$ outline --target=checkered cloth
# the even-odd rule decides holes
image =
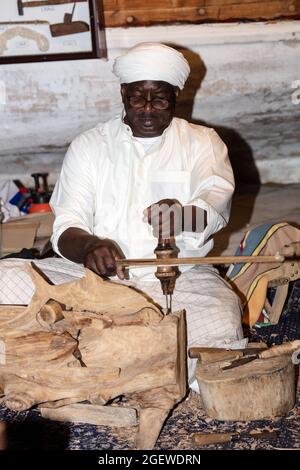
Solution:
[[[43,260],[35,260],[15,259],[9,258],[0,260],[0,304],[6,304],[25,305],[29,304],[33,295],[35,288],[31,278],[26,267],[32,261],[42,271],[53,284],[61,284],[77,280],[84,275],[84,270],[83,266],[64,259],[56,258],[50,258]]]

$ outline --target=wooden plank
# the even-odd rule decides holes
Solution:
[[[208,0],[205,2],[195,2],[192,0],[183,2],[173,1],[162,2],[155,0],[146,7],[144,2],[137,1],[131,2],[127,1],[119,2],[113,0],[104,1],[104,9],[105,23],[108,27],[129,25],[134,26],[148,25],[161,23],[184,22],[199,23],[215,21],[231,21],[244,19],[261,20],[267,20],[284,17],[296,17],[300,15],[300,2],[297,0],[289,3],[281,0],[261,1],[246,0],[242,2],[230,0]]]
[[[73,404],[54,409],[41,407],[41,415],[45,418],[57,421],[66,421],[76,423],[86,423],[96,425],[114,427],[131,427],[137,425],[137,414],[136,409],[118,406],[105,406],[85,404],[80,404]]]
[[[178,336],[177,367],[177,385],[178,383],[180,397],[184,397],[186,395],[187,387],[187,363],[186,352],[187,348],[186,323],[186,316],[185,311],[181,311],[176,313],[178,320]]]
[[[164,9],[173,8],[196,7],[218,5],[234,5],[236,4],[241,6],[247,3],[253,3],[253,0],[150,0],[148,8],[151,9]],[[104,0],[103,2],[105,10],[125,10],[134,9],[141,10],[145,9],[145,2],[141,0]],[[266,0],[259,2],[263,4],[270,3],[278,3],[278,0]],[[281,1],[282,4],[287,2]]]

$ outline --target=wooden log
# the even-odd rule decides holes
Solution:
[[[94,395],[106,394],[108,398],[102,400],[102,404],[107,402],[111,395],[112,387],[120,383],[120,386],[116,390],[117,395],[121,395],[122,387],[124,380],[119,379],[120,375],[120,369],[111,369],[72,367],[56,367],[51,368],[47,365],[43,364],[43,366],[27,367],[18,367],[0,366],[0,382],[3,389],[5,405],[9,408],[18,411],[26,410],[37,404],[48,402],[54,402],[54,408],[60,401],[60,406],[71,401],[81,402],[89,399]]]
[[[81,333],[80,338],[80,349],[83,362],[89,367],[97,363],[98,367],[107,367],[108,363],[111,367],[118,367],[125,369],[134,364],[136,372],[141,371],[149,361],[149,357],[151,357],[152,364],[157,364],[169,357],[174,357],[174,371],[177,352],[177,338],[176,334],[177,322],[173,321],[172,317],[165,317],[159,324],[155,324],[150,327],[143,325],[123,325],[105,329],[99,331],[91,327],[84,328]]]
[[[53,324],[63,319],[63,317],[64,319],[62,306],[59,303],[52,299],[50,299],[40,310],[37,314],[37,321],[43,326],[48,326]]]
[[[53,299],[61,304],[65,305],[67,310],[84,311],[88,313],[95,313],[100,318],[104,315],[115,317],[119,317],[126,314],[130,315],[146,307],[155,310],[158,314],[162,313],[161,309],[148,298],[147,296],[133,288],[120,284],[117,282],[103,279],[88,269],[85,270],[85,276],[76,281],[68,283],[53,286],[49,284],[33,269],[29,267],[29,272],[36,287],[35,293],[30,304],[24,311],[24,316],[29,316],[36,315],[49,299]]]
[[[60,421],[67,421],[75,423],[86,423],[96,425],[114,427],[131,427],[137,425],[137,414],[135,409],[119,406],[98,406],[86,404],[72,404],[55,409],[40,407],[41,415],[45,418]]]
[[[204,408],[208,416],[220,420],[235,420],[242,421],[271,418],[284,415],[295,405],[295,371],[290,357],[282,356],[265,359],[259,359],[239,367],[224,371],[220,368],[225,362],[203,365],[197,363],[196,375],[203,403]]]
[[[67,332],[57,335],[50,332],[41,331],[25,335],[6,338],[4,341],[5,345],[5,354],[1,362],[2,364],[13,365],[16,367],[31,367],[41,365],[46,365],[50,368],[65,364],[69,362],[73,361],[73,354],[77,347],[77,341]]]
[[[136,439],[135,446],[136,450],[145,450],[153,448],[160,433],[164,422],[169,413],[171,407],[166,409],[154,408],[148,408],[140,409],[139,418],[139,432]]]
[[[180,312],[164,317],[160,308],[141,292],[114,282],[103,280],[87,269],[86,277],[74,282],[56,286],[50,285],[35,271],[29,270],[36,287],[31,304],[10,316],[6,313],[0,318],[2,350],[0,365],[0,386],[6,406],[17,411],[25,410],[37,404],[44,404],[43,408],[61,408],[88,400],[93,405],[102,405],[119,396],[138,396],[143,410],[140,429],[138,433],[140,446],[152,448],[166,417],[174,405],[182,399],[186,392],[186,332],[184,312]],[[36,320],[43,307],[57,304],[66,308],[61,311],[46,311],[42,325]]]

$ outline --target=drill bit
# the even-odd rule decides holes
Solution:
[[[169,297],[169,312],[167,313],[172,313],[172,294],[170,294]]]
[[[166,308],[166,310],[167,314],[168,312],[168,295],[169,294],[165,293]]]
[[[166,314],[168,314],[172,313],[172,294],[168,294],[166,291],[165,295],[166,303]]]

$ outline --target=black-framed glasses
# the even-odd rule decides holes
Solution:
[[[144,97],[140,96],[131,96],[127,98],[130,105],[131,106],[136,109],[143,108],[149,101],[154,109],[160,110],[164,110],[167,109],[170,105],[170,101],[167,99],[156,97],[153,98],[149,100]]]

